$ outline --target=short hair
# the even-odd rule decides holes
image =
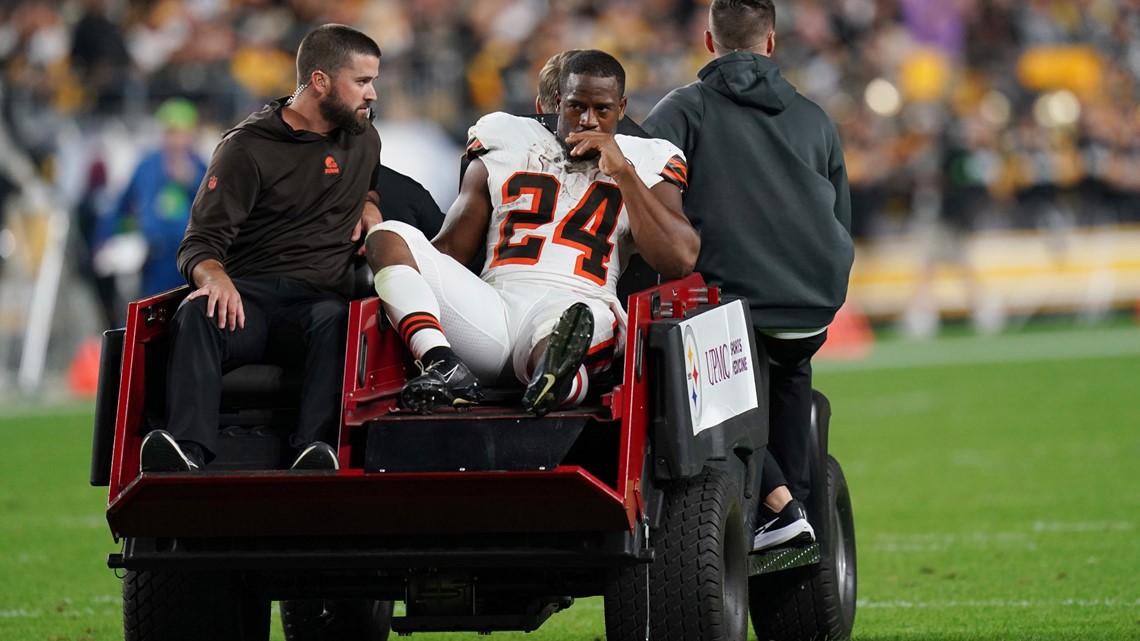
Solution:
[[[297,78],[298,86],[307,83],[313,72],[319,70],[334,77],[338,71],[351,63],[352,56],[357,54],[380,57],[381,51],[374,40],[360,31],[346,25],[329,23],[316,28],[304,37],[298,49],[296,60]]]
[[[775,6],[771,0],[712,0],[709,12],[709,27],[716,44],[725,49],[749,49],[762,44],[768,34],[775,29]]]
[[[611,55],[603,51],[590,49],[581,51],[564,60],[559,77],[558,88],[560,93],[564,93],[570,75],[587,75],[602,78],[615,78],[619,86],[619,91],[624,98],[625,92],[625,82],[626,78],[624,69],[619,61]]]
[[[568,58],[583,51],[579,49],[570,49],[551,56],[539,72],[538,87],[538,100],[544,112],[553,114],[557,108],[557,95],[559,91],[559,83],[562,66]]]

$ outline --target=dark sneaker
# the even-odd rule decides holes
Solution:
[[[592,340],[594,328],[594,319],[587,304],[580,302],[572,305],[563,312],[549,338],[546,350],[523,396],[523,408],[539,417],[546,414],[567,397],[574,378],[586,355]]]
[[[188,472],[201,470],[203,466],[202,460],[193,454],[189,455],[183,450],[169,433],[164,430],[154,430],[147,434],[143,439],[140,452],[140,472],[152,473],[157,472]]]
[[[801,502],[793,499],[778,513],[773,513],[766,508],[762,508],[761,523],[756,531],[752,547],[754,551],[780,546],[802,546],[807,545],[815,541],[814,531],[807,519],[806,510]]]
[[[431,357],[427,366],[417,360],[421,374],[407,381],[402,388],[401,397],[404,406],[418,413],[426,414],[440,407],[459,407],[481,403],[485,398],[478,379],[456,355],[448,348],[436,348],[428,352]]]
[[[335,471],[339,469],[339,464],[336,453],[331,446],[318,440],[309,445],[300,453],[291,466],[290,470],[321,471]]]

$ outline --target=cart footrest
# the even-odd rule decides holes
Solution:
[[[807,547],[776,548],[750,554],[748,558],[750,576],[767,573],[818,563],[821,559],[821,549],[819,543],[813,543]]]

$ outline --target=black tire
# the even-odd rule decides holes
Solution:
[[[286,641],[387,641],[390,632],[393,602],[359,599],[344,599],[334,600],[306,599],[281,601],[280,606],[283,631]]]
[[[661,526],[654,536],[654,563],[629,566],[616,571],[607,584],[604,596],[607,641],[641,641],[645,639],[648,619],[649,637],[655,641],[744,641],[747,637],[747,554],[750,542],[741,505],[740,491],[724,472],[707,468],[700,476],[676,484],[666,492]]]
[[[854,522],[849,490],[841,468],[833,457],[827,456],[827,495],[829,508],[829,520],[823,532],[817,532],[822,546],[820,563],[755,576],[750,579],[750,610],[754,629],[760,641],[829,641],[849,638],[854,624],[856,599],[856,548]]]
[[[123,584],[124,641],[198,641],[202,639],[231,639],[243,641],[266,641],[269,636],[269,600],[258,596],[255,591],[241,587],[238,576],[226,573],[153,571],[127,571]]]

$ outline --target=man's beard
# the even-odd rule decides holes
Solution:
[[[319,109],[322,117],[336,128],[342,129],[353,135],[362,135],[371,125],[371,120],[374,112],[369,108],[366,116],[362,117],[357,116],[356,109],[346,104],[340,97],[339,92],[334,88],[319,104]]]

